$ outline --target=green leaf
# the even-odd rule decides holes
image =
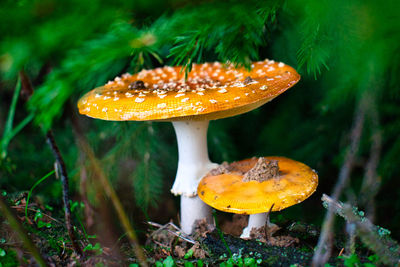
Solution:
[[[195,252],[191,249],[190,248],[184,256],[184,259],[188,259],[192,257],[194,253]]]
[[[251,266],[255,265],[256,262],[254,258],[251,258],[247,257],[245,258],[244,259],[244,265],[247,266]]]
[[[172,267],[176,266],[176,265],[172,257],[173,256],[168,256],[163,262],[163,266],[166,267]]]
[[[4,249],[0,248],[0,257],[4,257],[6,255],[6,251]]]

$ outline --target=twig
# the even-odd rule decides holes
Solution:
[[[348,204],[344,204],[324,194],[322,197],[322,201],[324,202],[324,206],[328,206],[335,213],[339,215],[349,222],[356,226],[356,233],[364,243],[366,245],[379,256],[380,261],[390,266],[398,266],[400,263],[400,247],[398,243],[390,238],[385,230],[371,223],[370,219],[361,216],[357,209]]]
[[[364,177],[360,193],[359,203],[365,207],[367,216],[371,221],[374,221],[375,213],[375,205],[374,201],[375,197],[379,190],[380,184],[381,183],[380,178],[377,173],[378,166],[382,147],[382,134],[379,125],[379,116],[377,108],[372,108],[370,113],[372,129],[372,143],[370,149],[369,158],[367,163],[365,169]]]
[[[41,214],[56,222],[60,224],[64,224],[62,222],[49,215],[45,213],[43,213]],[[10,208],[17,209],[26,209],[20,206],[10,206]],[[27,210],[34,211],[36,211],[34,212],[38,211],[32,208],[27,208]]]
[[[84,212],[85,212],[86,225],[89,229],[93,226],[94,222],[93,216],[94,212],[89,201],[87,194],[88,183],[88,179],[86,167],[84,161],[85,163],[85,157],[81,150],[79,154],[80,175],[80,192],[82,200],[85,206]]]
[[[74,230],[71,220],[71,214],[69,198],[69,193],[68,176],[65,164],[58,147],[55,141],[54,136],[50,129],[46,134],[46,140],[52,151],[56,161],[60,174],[63,191],[63,199],[65,214],[66,225],[68,233],[70,239],[75,252],[82,257],[83,252],[77,241]],[[25,94],[25,97],[27,100],[34,91],[34,89],[29,78],[22,69],[19,73],[22,85],[22,90]]]
[[[65,218],[67,230],[74,250],[78,255],[82,256],[83,252],[77,241],[77,240],[71,220],[71,212],[69,194],[69,184],[67,170],[65,164],[58,147],[55,141],[54,136],[51,130],[49,130],[46,135],[46,140],[52,151],[57,163],[60,176],[60,179],[62,184],[63,198],[65,214]]]
[[[180,229],[175,225],[171,222],[168,223],[164,225],[159,224],[154,222],[148,221],[147,223],[152,226],[157,227],[159,228],[150,235],[152,236],[156,233],[161,232],[159,231],[165,230],[181,239],[182,239],[187,242],[192,244],[196,244],[196,242],[185,235],[183,234],[181,229]],[[176,232],[172,231],[166,227],[171,226],[177,230]]]
[[[365,119],[365,111],[369,102],[369,97],[365,92],[364,94],[359,102],[355,112],[351,134],[351,142],[346,154],[344,162],[340,170],[337,183],[334,188],[332,195],[333,199],[337,200],[348,182],[354,163],[356,155],[358,150],[362,132]],[[317,246],[312,261],[312,266],[316,267],[319,266],[324,266],[327,261],[328,261],[331,254],[332,244],[332,231],[334,223],[334,216],[333,211],[330,207],[326,214]]]
[[[99,180],[102,185],[104,191],[109,198],[110,198],[113,205],[121,222],[123,227],[127,233],[130,242],[140,263],[141,266],[148,266],[145,255],[140,245],[137,237],[135,232],[121,203],[117,195],[109,181],[107,177],[104,173],[100,165],[100,163],[95,156],[93,151],[82,132],[78,121],[73,115],[71,119],[72,125],[76,134],[79,147],[86,155],[98,180]]]
[[[34,258],[40,267],[41,266],[48,266],[48,265],[41,255],[38,249],[37,248],[33,243],[27,234],[22,226],[18,221],[12,211],[8,206],[6,202],[2,196],[0,196],[0,210],[2,214],[6,219],[9,223],[12,229],[16,232],[26,248],[27,248]]]

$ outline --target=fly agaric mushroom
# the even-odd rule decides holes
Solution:
[[[207,145],[207,132],[209,120],[213,120],[237,115],[250,111],[268,102],[298,82],[300,76],[294,69],[287,65],[268,60],[253,63],[250,70],[223,65],[217,62],[213,63],[194,64],[186,79],[179,66],[158,68],[151,70],[143,70],[135,75],[125,74],[104,85],[89,92],[80,99],[78,103],[79,112],[90,117],[115,121],[172,121],[177,137],[179,157],[177,174],[171,192],[176,195],[181,195],[181,227],[185,233],[191,233],[194,222],[199,219],[206,218],[210,223],[212,220],[210,208],[197,197],[197,188],[199,180],[209,171],[217,166],[209,160]]]
[[[266,224],[267,212],[272,211],[279,211],[288,207],[299,203],[306,199],[315,191],[318,184],[318,176],[315,171],[304,164],[284,157],[263,157],[247,159],[229,164],[225,163],[212,171],[200,181],[198,188],[199,197],[206,203],[216,209],[227,212],[250,215],[248,225],[243,231],[241,238],[248,238],[252,229],[261,227]]]

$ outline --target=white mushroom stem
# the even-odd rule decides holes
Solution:
[[[187,234],[192,233],[194,221],[205,218],[208,222],[212,223],[211,208],[203,202],[197,196],[197,187],[199,182],[204,175],[212,169],[219,165],[214,163],[209,160],[207,144],[207,133],[209,121],[175,121],[173,124],[177,138],[179,158],[177,174],[171,192],[176,195],[181,195],[181,229]]]
[[[243,229],[242,235],[239,237],[244,238],[250,238],[250,233],[252,228],[259,228],[265,226],[267,219],[268,214],[266,211],[265,213],[253,214],[249,215],[248,224],[248,226],[247,227]]]

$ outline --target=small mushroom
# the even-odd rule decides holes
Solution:
[[[224,167],[222,173],[205,176],[200,182],[198,188],[199,197],[207,204],[219,210],[233,213],[250,215],[248,225],[243,231],[241,238],[249,238],[252,228],[259,228],[265,225],[269,209],[270,211],[279,211],[288,207],[299,203],[306,199],[315,191],[318,184],[318,176],[316,172],[304,164],[284,157],[264,157],[243,160],[229,164],[229,167]]]
[[[186,80],[180,66],[172,67],[168,66],[151,70],[145,70],[133,75],[125,75],[116,78],[105,85],[89,92],[80,99],[78,103],[79,112],[90,117],[107,120],[118,121],[172,121],[177,137],[179,156],[177,175],[171,191],[174,195],[181,195],[181,226],[184,232],[189,234],[196,220],[204,218],[212,222],[211,209],[197,197],[197,187],[200,180],[206,173],[218,165],[209,161],[207,145],[207,132],[209,121],[237,115],[250,111],[268,102],[294,85],[300,78],[299,74],[290,66],[270,60],[266,60],[253,63],[251,70],[223,65],[217,62],[213,63],[194,64]]]

